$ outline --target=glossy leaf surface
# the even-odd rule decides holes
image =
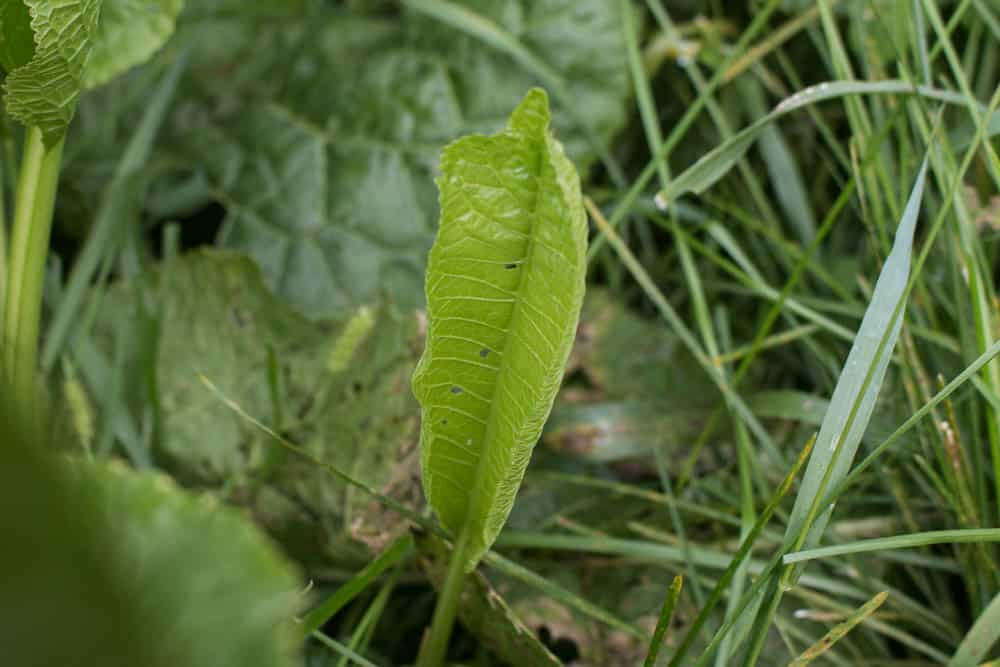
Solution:
[[[535,88],[514,111],[504,132],[490,137],[473,135],[452,143],[443,151],[440,187],[441,225],[429,258],[426,287],[429,325],[425,351],[414,375],[414,391],[422,406],[421,461],[425,493],[446,527],[455,533],[468,529],[471,548],[466,566],[470,570],[496,537],[508,516],[532,451],[559,388],[579,316],[584,290],[587,227],[576,171],[548,130],[549,114],[546,93]]]

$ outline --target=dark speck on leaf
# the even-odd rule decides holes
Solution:
[[[458,394],[462,393],[463,389],[459,386],[453,386],[450,390],[452,394]]]
[[[442,419],[440,423],[443,425],[447,425],[448,421],[447,419]]]
[[[517,264],[515,263],[508,263],[506,264],[505,265],[505,269],[513,269],[517,268]]]
[[[488,356],[490,351],[488,351],[490,350],[485,348],[480,350],[479,355],[480,357],[484,358]]]

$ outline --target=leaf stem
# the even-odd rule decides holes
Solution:
[[[15,199],[15,207],[6,285],[6,299],[2,324],[3,349],[0,358],[0,366],[8,375],[15,393],[14,399],[16,412],[22,419],[34,419],[37,364],[45,263],[47,255],[64,139],[46,146],[41,129],[33,126],[26,130],[24,148]]]
[[[417,661],[417,667],[440,667],[444,662],[457,611],[459,599],[466,579],[465,567],[471,534],[471,521],[466,521],[451,554],[447,574],[439,594],[428,636],[426,638]]]

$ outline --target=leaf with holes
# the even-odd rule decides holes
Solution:
[[[439,180],[441,219],[436,241],[429,257],[426,286],[429,324],[425,350],[414,376],[414,391],[422,406],[421,463],[425,493],[447,529],[468,539],[464,565],[470,571],[498,534],[510,511],[533,448],[559,387],[581,309],[584,288],[587,229],[577,172],[549,131],[548,99],[543,90],[533,88],[513,113],[504,132],[489,137],[474,135],[456,141],[443,150]]]

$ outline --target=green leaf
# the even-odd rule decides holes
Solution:
[[[390,16],[376,3],[350,3],[346,8],[325,3],[259,2],[250,4],[201,0],[178,26],[175,42],[192,44],[192,60],[178,94],[185,112],[174,115],[149,163],[172,165],[171,178],[156,179],[153,205],[141,201],[160,218],[184,217],[213,201],[225,206],[227,217],[218,239],[223,246],[248,253],[260,265],[268,286],[310,318],[322,318],[373,303],[388,291],[401,309],[423,306],[422,278],[438,215],[434,178],[441,146],[465,134],[498,132],[527,89],[544,82],[507,52],[408,8]],[[598,0],[519,0],[512,2],[478,0],[462,4],[518,41],[564,83],[567,100],[553,98],[552,123],[571,160],[583,171],[598,155],[578,116],[607,150],[627,119],[628,81],[616,4]],[[155,86],[157,67],[148,67],[85,97],[80,112],[94,132],[75,136],[67,192],[79,187],[84,201],[96,201],[109,161],[109,127],[123,143],[128,136],[127,122],[141,111],[125,105],[135,99],[141,106],[149,94],[126,85]],[[255,13],[266,5],[271,13],[263,31]]]
[[[0,47],[0,69],[8,72],[27,63],[31,58],[35,50],[35,46],[30,22],[31,18],[26,5],[20,1],[7,1],[0,5]]]
[[[96,348],[110,359],[119,346],[127,350],[121,362],[127,372],[122,393],[136,420],[143,418],[150,378],[155,378],[154,403],[158,429],[154,454],[157,464],[185,482],[227,491],[251,510],[291,553],[310,563],[331,555],[345,564],[368,555],[354,540],[372,537],[346,531],[358,514],[368,511],[369,498],[355,492],[307,460],[282,456],[275,444],[205,390],[198,378],[203,374],[248,413],[291,437],[311,454],[378,488],[390,487],[410,480],[415,463],[403,473],[401,462],[416,458],[417,406],[407,384],[419,354],[416,318],[384,305],[373,306],[359,319],[369,331],[346,351],[344,341],[357,335],[358,316],[313,322],[302,317],[268,291],[255,264],[246,256],[226,251],[204,251],[185,255],[164,263],[141,279],[113,284],[104,296],[97,320]],[[83,374],[95,396],[108,393],[110,384],[99,374]],[[151,351],[143,352],[141,340],[149,328],[156,332]],[[279,387],[274,394],[269,375],[272,354]],[[370,530],[385,528],[371,520],[362,526]],[[338,368],[332,371],[326,364],[335,356]]]
[[[829,407],[824,418],[786,529],[786,542],[791,543],[798,539],[803,548],[810,548],[819,541],[833,511],[833,506],[819,507],[822,497],[845,478],[852,464],[863,435],[869,425],[901,327],[910,269],[913,238],[922,199],[927,165],[926,160],[918,175],[896,232],[894,244],[875,285],[872,296],[830,401]]]
[[[58,444],[46,438],[10,438],[9,422],[2,421],[4,447],[0,449],[0,519],[5,527],[5,545],[0,558],[0,636],[5,664],[47,667],[83,663],[114,667],[141,665],[149,667],[290,667],[296,663],[291,622],[300,588],[294,569],[244,516],[205,497],[184,493],[163,475],[134,472],[120,465],[52,460],[37,454]],[[53,641],[53,629],[60,619],[73,619],[58,631],[60,641]]]
[[[100,17],[83,80],[84,88],[91,88],[102,84],[146,60],[162,46],[174,31],[174,23],[184,4],[184,0],[103,0]]]
[[[445,526],[455,534],[467,532],[470,546],[465,567],[470,571],[496,538],[509,513],[529,459],[560,384],[581,309],[585,286],[587,226],[576,171],[548,131],[549,113],[545,92],[534,88],[511,116],[506,131],[492,136],[470,136],[450,144],[442,154],[442,176],[438,179],[442,214],[437,238],[430,254],[427,276],[428,328],[426,347],[413,378],[414,392],[422,406],[421,463],[425,493]]]
[[[947,667],[974,667],[986,659],[992,646],[1000,640],[1000,594],[997,594],[983,611],[974,624],[963,639]]]
[[[53,144],[63,136],[75,112],[77,100],[81,92],[85,66],[94,41],[101,4],[100,0],[24,0],[30,11],[35,50],[31,60],[10,72],[5,82],[5,103],[9,114],[23,124],[40,128],[47,146]]]

